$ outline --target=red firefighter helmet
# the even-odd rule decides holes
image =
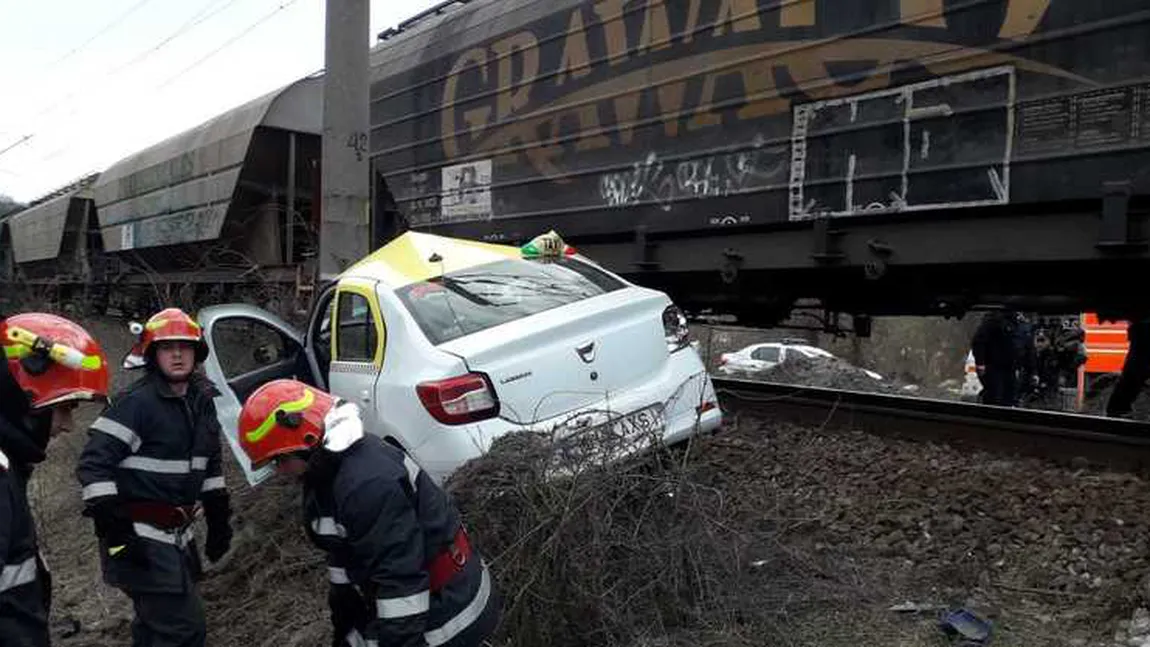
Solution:
[[[195,345],[195,357],[197,362],[203,362],[208,357],[208,347],[203,337],[201,328],[197,322],[179,308],[167,308],[155,314],[144,324],[136,343],[129,355],[148,358],[150,350],[155,343],[163,341],[189,341]]]
[[[325,417],[336,403],[334,396],[295,380],[281,379],[264,384],[250,395],[241,410],[238,426],[241,446],[250,459],[253,469],[259,469],[277,456],[314,448],[322,441],[325,429]]]
[[[106,355],[97,341],[84,328],[69,320],[55,315],[43,313],[22,313],[0,320],[0,342],[3,346],[9,372],[21,389],[27,394],[30,406],[34,409],[48,407],[65,401],[107,399],[109,386],[109,373]]]

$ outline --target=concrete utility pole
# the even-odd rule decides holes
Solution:
[[[326,282],[368,253],[369,249],[369,72],[369,0],[326,0],[325,59],[321,185],[322,191],[319,273],[320,282]]]

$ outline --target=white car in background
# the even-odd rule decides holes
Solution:
[[[667,445],[717,428],[722,419],[713,386],[698,353],[690,344],[686,318],[664,293],[631,284],[560,244],[561,253],[546,252],[408,232],[348,269],[316,299],[305,330],[298,331],[277,316],[250,305],[236,304],[208,307],[197,314],[212,351],[204,367],[221,392],[216,403],[222,427],[250,483],[260,482],[268,472],[253,473],[238,443],[236,425],[242,402],[259,386],[277,378],[295,378],[336,394],[361,406],[369,430],[402,447],[438,482],[488,449],[496,438],[515,431],[541,431],[565,437],[590,430],[662,439]]]
[[[796,356],[815,358],[836,359],[835,355],[821,348],[807,344],[783,341],[752,344],[734,352],[721,354],[719,361],[718,372],[723,375],[734,376],[754,374],[777,366]],[[876,380],[883,380],[881,375],[872,371],[860,368],[867,375]]]

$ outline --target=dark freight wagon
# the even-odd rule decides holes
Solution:
[[[1145,0],[463,0],[442,4],[382,34],[371,55],[370,134],[373,246],[407,228],[501,242],[522,242],[553,228],[589,256],[640,283],[665,290],[691,314],[735,314],[745,323],[774,323],[799,302],[850,314],[958,314],[980,305],[1012,303],[1032,310],[1135,316],[1149,301],[1133,287],[1150,272],[1146,200],[1150,178],[1150,2]],[[321,206],[322,76],[313,74],[127,157],[97,175],[83,193],[0,223],[0,280],[40,294],[107,294],[132,304],[175,298],[211,303],[226,298],[263,299],[264,287],[302,308],[312,291]]]
[[[682,303],[770,319],[799,297],[822,297],[832,309],[860,312],[931,312],[1026,295],[1033,308],[1040,296],[1056,309],[1087,298],[1096,307],[1128,307],[1122,276],[1144,266],[1143,218],[1126,196],[1145,194],[1150,178],[1150,5],[1142,0],[609,0],[592,2],[520,1],[450,3],[387,34],[372,58],[371,149],[376,181],[376,227],[387,232],[396,210],[416,229],[515,242],[552,227],[631,278],[669,289]]]

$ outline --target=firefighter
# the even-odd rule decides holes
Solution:
[[[364,430],[358,407],[297,381],[277,380],[260,387],[246,401],[239,418],[240,443],[256,470],[272,462],[279,473],[300,477],[303,485],[306,531],[313,542],[328,554],[329,596],[334,645],[375,645],[393,647],[437,646],[468,647],[480,645],[493,631],[498,619],[498,604],[488,569],[470,543],[459,514],[444,491],[403,451]]]
[[[1017,320],[1012,312],[989,312],[984,317],[974,335],[971,345],[975,360],[977,373],[983,386],[982,399],[983,404],[1003,406],[1014,406],[1017,399],[1017,376],[1018,356],[1016,338]]]
[[[1150,348],[1146,348],[1150,341],[1150,318],[1143,318],[1131,322],[1127,327],[1128,350],[1119,379],[1113,389],[1106,405],[1106,417],[1115,417],[1128,418],[1132,417],[1133,405],[1150,375]]]
[[[49,645],[48,619],[51,600],[51,577],[40,555],[26,487],[34,464],[44,461],[49,439],[71,430],[71,413],[80,401],[99,401],[107,398],[109,375],[106,357],[97,341],[79,325],[58,316],[39,313],[22,313],[0,320],[0,343],[4,349],[5,361],[0,362],[0,644],[10,647],[43,647]]]
[[[209,352],[198,323],[176,307],[155,314],[145,325],[139,345],[145,362],[145,373],[93,423],[76,472],[83,489],[84,515],[92,518],[98,539],[105,582],[124,591],[133,601],[135,616],[132,626],[133,647],[204,646],[206,638],[204,611],[197,587],[203,569],[190,527],[201,508],[207,523],[205,554],[214,563],[228,551],[232,536],[229,497],[222,471],[219,425],[213,400],[218,391],[196,369]]]
[[[1015,366],[1016,378],[1015,404],[1020,404],[1024,400],[1029,400],[1038,395],[1038,388],[1040,381],[1038,373],[1036,340],[1034,324],[1022,313],[1013,313],[1013,338],[1015,349]]]

